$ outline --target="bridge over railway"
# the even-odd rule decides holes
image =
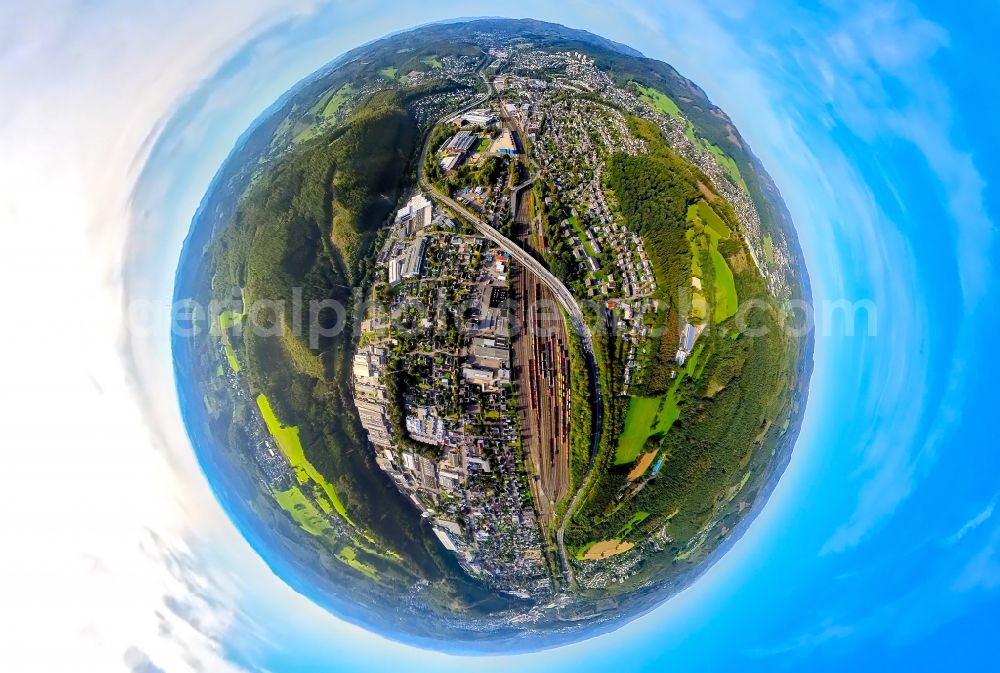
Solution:
[[[564,538],[566,528],[580,502],[591,474],[601,439],[603,402],[593,337],[585,315],[571,292],[560,279],[514,241],[504,235],[460,203],[440,191],[426,179],[424,168],[431,135],[428,131],[418,161],[418,182],[421,188],[473,226],[482,236],[510,253],[512,258],[541,281],[564,309],[571,327],[578,335],[582,344],[590,375],[593,426],[591,450],[585,475],[565,512],[556,531],[556,538],[561,568],[567,585],[571,588],[575,586],[572,569],[566,554]],[[491,83],[483,72],[489,59],[484,58],[479,68],[479,74],[486,86],[486,93],[467,104],[442,116],[435,125],[491,99],[495,94]],[[529,178],[511,189],[512,218],[516,215],[517,200],[523,190],[538,177],[537,168]]]

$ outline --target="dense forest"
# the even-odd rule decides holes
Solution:
[[[411,572],[428,579],[451,578],[440,587],[454,607],[463,596],[478,596],[444,552],[424,538],[415,513],[374,463],[354,408],[351,386],[351,364],[354,348],[351,310],[357,294],[367,283],[365,272],[376,232],[391,214],[408,177],[408,165],[416,149],[418,130],[398,91],[382,91],[356,108],[343,126],[308,141],[264,172],[247,194],[212,246],[215,291],[218,296],[238,286],[254,307],[246,319],[258,329],[244,329],[238,354],[253,393],[265,392],[282,423],[298,426],[306,458],[333,484],[351,518],[379,544],[400,554],[406,563],[384,577],[404,577]],[[343,314],[328,307],[316,312],[309,303],[333,300],[347,309]],[[385,571],[386,558],[365,558]],[[318,334],[308,328],[314,320],[322,327]]]
[[[593,425],[593,415],[591,406],[590,375],[580,337],[574,329],[567,330],[569,341],[569,356],[571,393],[570,398],[570,486],[569,493],[574,493],[581,483],[589,463]]]
[[[697,366],[680,367],[675,360],[678,318],[689,313],[682,290],[689,287],[692,270],[692,250],[688,234],[688,208],[697,201],[711,196],[713,207],[734,231],[738,225],[731,207],[711,191],[700,172],[668,149],[655,127],[643,120],[631,119],[632,130],[646,140],[650,153],[636,156],[617,154],[610,158],[605,180],[628,226],[641,234],[657,279],[659,299],[666,305],[654,317],[663,334],[655,339],[646,363],[647,379],[637,392],[649,396],[661,396],[671,387],[670,397],[678,401],[679,417],[669,430],[648,437],[643,451],[657,451],[664,463],[656,478],[632,483],[627,478],[628,467],[613,467],[614,442],[603,442],[583,501],[566,532],[566,543],[580,548],[596,540],[614,538],[627,529],[633,539],[641,539],[665,524],[676,555],[727,505],[726,499],[754,468],[760,473],[769,456],[764,449],[777,439],[774,421],[787,413],[791,400],[789,385],[795,382],[795,348],[781,333],[775,316],[768,310],[754,310],[746,316],[750,327],[767,327],[765,336],[751,337],[734,329],[731,318],[706,330],[698,340]],[[756,268],[746,263],[744,244],[736,237],[719,242],[719,251],[736,268],[735,280],[740,299],[767,297],[767,290]],[[605,402],[605,435],[616,439],[623,427],[627,399],[617,396]],[[623,356],[623,347],[606,343],[602,359],[602,376],[610,370],[612,382],[616,365]],[[702,263],[704,277],[710,283],[711,264]],[[629,523],[638,512],[644,517],[634,528]]]

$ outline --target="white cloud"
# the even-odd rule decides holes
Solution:
[[[0,272],[6,292],[4,337],[5,483],[0,515],[7,545],[0,575],[0,655],[5,669],[18,671],[231,670],[219,641],[232,626],[233,583],[209,570],[195,549],[199,534],[234,539],[234,532],[203,483],[184,478],[196,470],[192,456],[152,451],[153,442],[119,351],[125,321],[120,273],[125,237],[132,222],[128,199],[138,172],[164,118],[232,49],[269,24],[309,5],[256,0],[249,2],[188,3],[184,8],[168,2],[49,3],[21,6],[0,25],[0,91],[5,102],[0,114],[0,208],[7,230],[0,251]]]
[[[965,538],[970,533],[989,521],[993,515],[999,496],[995,496],[983,510],[967,521],[957,530],[944,540],[944,546],[953,546]]]
[[[6,306],[18,329],[4,331],[7,418],[3,528],[25,551],[3,559],[0,656],[16,670],[225,669],[219,641],[241,617],[233,608],[243,582],[213,573],[192,536],[195,527],[220,542],[236,540],[234,532],[200,478],[170,390],[157,382],[143,409],[121,360],[123,242],[129,225],[151,226],[141,213],[130,213],[129,195],[151,147],[177,104],[234,49],[289,12],[308,10],[310,6],[265,1],[192,3],[180,10],[168,2],[134,3],[120,1],[96,5],[65,2],[38,8],[25,3],[0,25],[0,91],[15,104],[0,107],[0,207],[7,238],[0,250],[4,287],[19,289]],[[783,57],[766,41],[734,40],[705,6],[678,2],[659,15],[650,7],[608,19],[602,3],[584,3],[592,30],[628,41],[630,15],[663,49],[649,54],[667,57],[729,111],[775,175],[803,232],[807,255],[832,260],[818,267],[830,292],[845,286],[840,266],[859,250],[869,250],[867,274],[885,274],[885,259],[907,259],[906,242],[884,231],[883,215],[858,174],[837,148],[806,141],[794,104],[782,105],[787,73],[750,67]],[[938,175],[954,216],[972,213],[957,224],[966,296],[973,301],[982,282],[983,254],[990,230],[981,205],[983,184],[971,157],[950,140],[952,117],[947,97],[924,64],[948,39],[937,27],[899,9],[863,11],[825,45],[790,56],[817,73],[815,81],[837,113],[815,112],[822,124],[846,118],[859,135],[892,132],[917,146]],[[906,499],[934,454],[915,450],[912,441],[923,408],[890,408],[927,364],[923,360],[903,362],[911,350],[900,347],[874,370],[882,383],[851,409],[871,414],[896,414],[893,426],[869,428],[874,449],[861,469],[861,496],[833,548],[845,548],[865,538]],[[919,97],[899,115],[880,116],[891,103],[881,78],[888,71]],[[985,586],[996,574],[996,543],[969,565],[967,586]],[[799,643],[812,646],[852,635],[849,627],[824,622]],[[165,343],[146,343],[138,371],[164,367]],[[902,263],[893,266],[892,304],[916,271]],[[838,228],[851,228],[862,243],[846,252],[837,249]],[[895,334],[900,344],[921,337],[926,316],[915,316],[912,332]],[[191,127],[185,142],[212,142],[210,128]],[[176,249],[142,257],[173,269]],[[389,19],[374,19],[353,36],[375,36]],[[149,407],[161,415],[156,438],[146,424]],[[454,5],[436,2],[432,11],[446,16]],[[858,221],[838,221],[832,213],[851,213]],[[222,92],[215,92],[214,104],[226,105]],[[960,375],[951,384],[960,393]]]

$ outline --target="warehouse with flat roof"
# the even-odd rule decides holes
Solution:
[[[456,133],[446,144],[442,150],[445,155],[463,155],[473,148],[478,142],[478,136],[470,131],[464,130]]]

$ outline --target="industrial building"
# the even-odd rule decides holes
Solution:
[[[489,126],[496,123],[497,119],[495,114],[491,111],[487,109],[476,109],[469,111],[462,115],[461,121],[466,124],[482,126]]]
[[[426,244],[426,238],[422,236],[416,239],[407,249],[403,256],[401,273],[401,277],[405,279],[412,278],[420,275]]]
[[[478,136],[470,131],[464,130],[456,133],[445,145],[441,151],[446,155],[456,155],[461,156],[465,154],[475,146],[478,142]]]
[[[500,369],[509,367],[510,351],[509,347],[502,343],[498,343],[498,339],[486,337],[477,337],[473,339],[472,348],[472,353],[478,366]]]
[[[432,202],[426,198],[423,194],[417,194],[409,200],[405,206],[397,211],[396,222],[399,223],[412,221],[418,227],[426,226],[431,222],[433,215],[433,211]]]
[[[442,168],[445,172],[449,172],[455,169],[463,158],[459,155],[443,156],[440,162]]]

